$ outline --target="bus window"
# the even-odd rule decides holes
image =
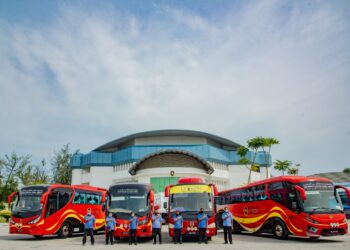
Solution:
[[[48,217],[53,214],[58,210],[57,201],[57,199],[58,193],[51,193],[48,197],[46,208],[45,217]]]
[[[64,207],[69,201],[72,195],[72,190],[68,188],[57,188],[53,190],[52,191],[48,197],[48,201],[46,207],[45,217],[48,217]]]
[[[291,184],[287,182],[277,182],[269,184],[268,188],[270,195],[271,200],[275,201],[276,202],[293,211],[300,210],[300,206],[296,193]]]
[[[86,202],[85,203],[86,198],[86,194],[81,192],[76,192],[74,197],[73,204],[85,204]]]

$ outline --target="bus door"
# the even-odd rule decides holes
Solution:
[[[300,198],[298,194],[291,183],[285,182],[277,182],[268,184],[268,188],[270,199],[277,203],[281,206],[282,211],[279,212],[285,221],[284,221],[287,225],[290,230],[301,229],[303,221],[299,215],[301,213]],[[293,225],[289,225],[288,221],[289,222]]]
[[[50,191],[48,195],[46,204],[45,209],[45,223],[47,223],[47,225],[53,225],[60,219],[60,215],[63,209],[69,202],[72,196],[73,192],[72,188],[68,188],[64,187],[66,188],[55,188]]]

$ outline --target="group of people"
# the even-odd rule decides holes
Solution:
[[[197,216],[198,226],[198,243],[200,244],[204,242],[206,244],[208,243],[206,234],[208,223],[209,216],[205,213],[203,208],[201,208]],[[87,213],[84,217],[84,228],[83,245],[87,244],[86,243],[88,233],[90,236],[91,244],[94,245],[94,238],[95,218],[92,214],[90,209],[88,209]],[[233,215],[229,212],[226,206],[222,215],[224,235],[225,244],[232,243],[232,235]],[[164,220],[159,212],[155,210],[155,212],[152,216],[152,228],[153,244],[157,244],[157,235],[159,244],[162,244],[161,227]],[[173,217],[174,223],[174,244],[182,244],[182,238],[183,218],[178,209]],[[114,239],[114,232],[116,224],[116,221],[111,211],[106,218],[106,238],[105,243],[106,245],[110,244],[113,245]],[[133,244],[137,245],[137,235],[138,217],[132,211],[129,220],[129,245]]]

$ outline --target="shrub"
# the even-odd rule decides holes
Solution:
[[[6,222],[8,222],[10,217],[11,217],[11,212],[8,210],[3,210],[1,211],[0,212],[0,216],[4,218],[5,218]]]
[[[5,204],[1,202],[0,203],[0,210],[6,209],[5,208]]]

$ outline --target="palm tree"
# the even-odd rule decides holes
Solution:
[[[287,173],[290,175],[297,175],[298,173],[298,169],[296,168],[289,168]]]
[[[251,163],[250,162],[248,158],[246,156],[249,151],[249,149],[243,146],[242,146],[238,148],[237,153],[241,158],[240,159],[238,162],[241,164],[245,165],[247,167],[249,171],[248,180],[248,184],[250,184],[251,180],[251,176],[252,168],[247,165]]]
[[[269,178],[268,173],[268,166],[270,162],[271,158],[271,148],[274,144],[275,145],[279,144],[279,141],[276,139],[271,137],[269,138],[264,138],[264,143],[262,147],[265,158],[265,160],[266,168],[265,166],[266,179]],[[269,148],[268,149],[268,153],[266,155],[265,147]]]
[[[284,172],[287,171],[292,164],[292,162],[287,160],[283,161],[277,160],[274,162],[274,168],[279,171],[282,171],[283,176],[284,176]]]

